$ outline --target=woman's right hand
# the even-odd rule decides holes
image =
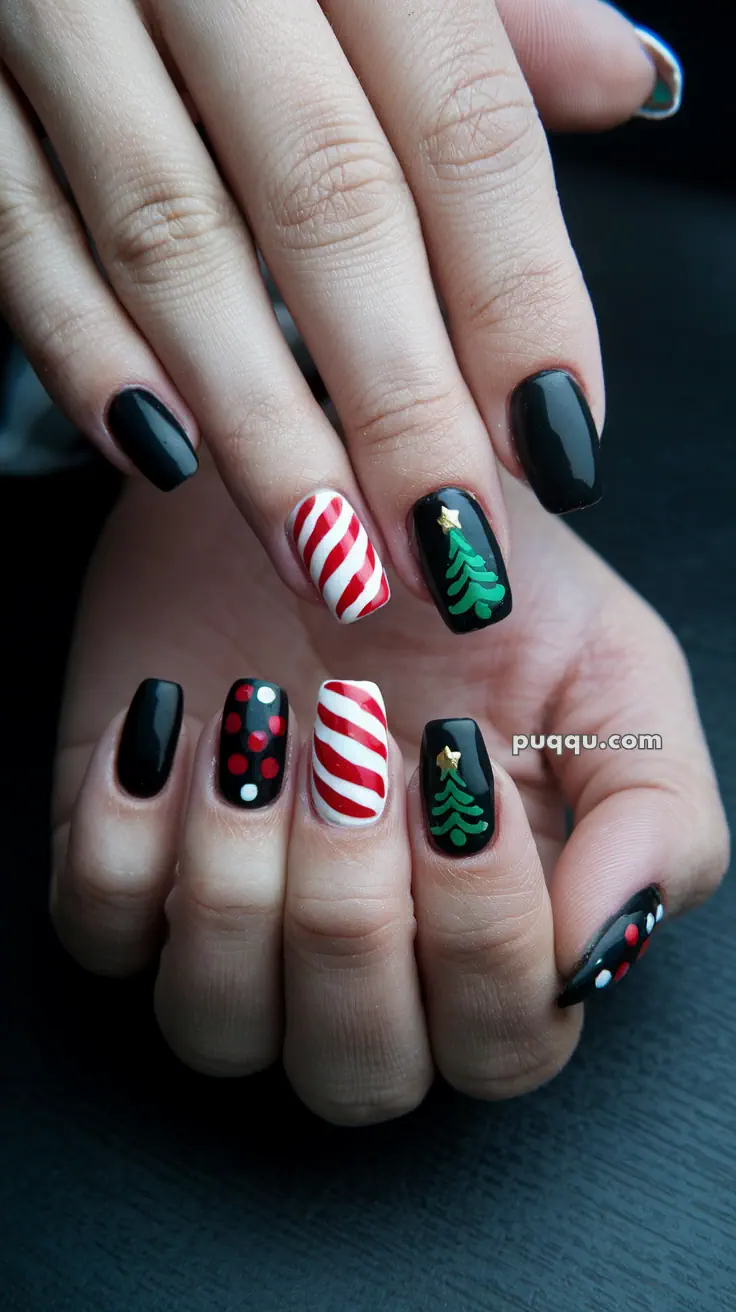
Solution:
[[[526,489],[508,479],[518,605],[503,627],[458,641],[431,610],[398,586],[396,603],[366,627],[342,627],[287,591],[206,464],[198,479],[164,502],[143,484],[131,485],[108,525],[88,577],[71,659],[56,771],[52,914],[63,943],[84,967],[103,974],[125,975],[160,960],[154,1001],[163,1035],[185,1063],[213,1075],[246,1075],[282,1058],[296,1093],[321,1117],[354,1124],[397,1116],[421,1101],[437,1069],[457,1088],[482,1099],[515,1096],[556,1075],[573,1053],[582,1023],[581,999],[612,988],[648,943],[666,905],[668,918],[699,904],[715,889],[729,861],[727,828],[682,653],[662,620],[562,523],[545,514]],[[514,735],[596,735],[608,748],[579,748],[513,750]],[[121,729],[137,684],[152,676],[183,686],[185,731],[176,739],[179,697],[171,685],[138,698],[121,741]],[[460,528],[438,529],[438,551],[472,530],[470,510],[435,516]],[[388,736],[376,694],[343,686],[363,679],[379,686],[387,707]],[[661,749],[632,748],[625,735],[660,735]],[[316,764],[311,733],[320,683],[330,681],[317,716]],[[476,722],[493,764],[489,767],[470,721]],[[574,832],[566,839],[565,805],[574,812]],[[428,721],[421,771],[412,776]]]
[[[477,495],[505,557],[510,535],[493,452],[512,474],[527,476],[548,510],[565,511],[598,498],[597,433],[603,421],[603,385],[594,315],[562,220],[537,105],[548,127],[599,129],[630,117],[649,96],[656,74],[636,29],[611,6],[592,0],[419,0],[411,6],[388,0],[248,0],[138,0],[3,0],[0,17],[0,304],[45,385],[70,418],[122,468],[135,463],[163,488],[193,474],[202,433],[228,488],[286,584],[302,597],[315,597],[309,576],[342,622],[368,615],[388,600],[380,559],[386,550],[406,587],[425,596],[405,528],[415,502],[444,484],[461,485]],[[288,351],[258,272],[257,242],[310,349],[342,421],[346,445],[335,436]],[[284,529],[303,499],[325,488],[342,495],[318,499],[315,515],[346,564],[335,578],[309,550],[307,531],[293,554]],[[34,114],[47,133],[72,190],[69,198],[55,181],[34,130]],[[93,260],[75,204],[93,241],[107,280]],[[194,105],[211,144],[211,154],[189,116]],[[449,333],[440,314],[434,283],[448,309]]]

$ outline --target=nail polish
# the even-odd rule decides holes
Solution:
[[[347,827],[365,826],[379,819],[385,807],[388,787],[388,733],[385,706],[379,688],[373,682],[329,680],[320,686],[312,744],[311,789],[314,807],[320,817],[331,824]]]
[[[608,987],[623,978],[648,946],[651,935],[665,913],[662,890],[656,885],[651,885],[632,897],[600,930],[558,998],[558,1007],[571,1006]]]
[[[547,370],[530,377],[516,388],[510,401],[510,423],[517,452],[528,482],[544,508],[553,513],[562,514],[593,505],[602,497],[602,491],[598,470],[600,445],[594,421],[583,392],[572,376],[562,370]]]
[[[449,628],[457,634],[469,633],[498,622],[511,614],[512,600],[506,569],[495,537],[479,502],[469,492],[448,486],[421,498],[413,507],[413,526],[420,564],[426,583],[441,617]]]
[[[475,854],[486,847],[493,838],[495,826],[494,787],[493,773],[483,738],[477,723],[471,718],[432,720],[425,727],[421,745],[420,768],[421,791],[426,827],[433,844],[448,856],[459,857]]]
[[[684,78],[682,65],[673,50],[656,34],[644,28],[635,27],[640,42],[654,64],[657,74],[657,82],[648,100],[637,112],[637,117],[656,121],[672,117],[681,108]]]
[[[118,446],[146,478],[162,491],[171,491],[193,475],[198,470],[198,458],[183,429],[176,419],[157,397],[142,388],[131,387],[123,390],[114,397],[107,410],[107,426]]]
[[[166,783],[172,767],[180,733],[183,715],[183,689],[176,683],[149,677],[140,684],[130,703],[120,738],[116,764],[118,781],[125,791],[136,798],[150,798],[159,793]]]
[[[297,504],[287,522],[287,528],[304,568],[335,618],[346,625],[381,609],[390,599],[389,584],[379,557],[360,520],[348,501],[338,492],[324,488],[308,495]]]
[[[287,694],[276,684],[253,678],[243,678],[233,684],[226,699],[221,722],[219,757],[219,785],[221,794],[227,801],[240,808],[258,809],[267,805],[277,797],[282,788],[287,748],[289,709]]]

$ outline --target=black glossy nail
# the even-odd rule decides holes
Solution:
[[[478,501],[469,492],[448,486],[421,498],[413,508],[414,533],[422,572],[438,611],[449,628],[457,634],[472,632],[498,622],[508,616],[512,607],[511,593],[504,563],[492,529]]]
[[[528,482],[544,508],[553,513],[561,514],[593,505],[602,497],[602,490],[598,471],[600,443],[592,415],[582,390],[572,376],[563,371],[549,370],[530,377],[516,388],[510,401],[510,424],[517,452]]]
[[[558,999],[558,1007],[566,1007],[581,1002],[590,995],[603,990],[623,978],[648,946],[651,935],[664,914],[663,893],[657,885],[651,885],[635,895],[601,929],[586,952]]]
[[[170,774],[180,733],[183,714],[183,689],[176,683],[149,677],[140,684],[131,702],[122,730],[117,757],[117,773],[120,784],[131,795],[140,798],[150,798],[162,790]]]
[[[426,827],[434,845],[452,857],[470,855],[483,849],[492,839],[495,827],[494,784],[492,769],[479,727],[472,718],[431,720],[425,727],[421,747],[421,789]]]
[[[181,425],[159,399],[142,388],[127,388],[112,399],[107,412],[107,426],[118,445],[145,477],[163,492],[172,490],[194,474],[198,468],[197,457]]]
[[[282,787],[287,745],[289,709],[287,695],[278,685],[256,679],[239,679],[231,688],[226,701],[221,724],[219,766],[219,784],[221,793],[226,800],[239,807],[255,809],[265,806],[277,797]]]

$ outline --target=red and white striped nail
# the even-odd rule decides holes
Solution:
[[[303,498],[289,516],[287,527],[303,565],[333,615],[342,623],[351,623],[383,607],[390,599],[390,589],[381,561],[360,520],[350,504],[340,493],[329,489],[322,489]]]
[[[320,687],[312,745],[311,782],[312,799],[317,813],[328,823],[350,827],[364,826],[378,820],[386,804],[388,781],[388,734],[385,706],[379,689],[374,682],[327,680]]]

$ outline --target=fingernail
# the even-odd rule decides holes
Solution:
[[[664,915],[663,891],[656,885],[651,885],[632,897],[617,914],[608,921],[596,936],[581,962],[558,998],[558,1006],[562,1008],[581,1002],[590,995],[603,990],[623,978],[648,946],[651,934]]]
[[[635,27],[640,42],[651,59],[657,72],[657,82],[648,100],[637,112],[637,117],[653,120],[661,120],[671,117],[679,111],[682,102],[683,84],[684,78],[682,65],[674,52],[659,36],[645,28]]]
[[[420,564],[426,583],[441,617],[452,631],[459,634],[472,632],[498,622],[511,614],[512,600],[506,569],[495,537],[480,504],[469,492],[448,486],[419,499],[413,509],[413,523]]]
[[[388,740],[386,711],[381,693],[376,684],[368,681],[349,681],[329,680],[320,686],[312,744],[311,789],[314,806],[320,817],[329,823],[347,827],[365,826],[379,820],[386,804],[388,781]]]
[[[159,793],[166,783],[172,767],[181,728],[183,713],[183,689],[176,683],[149,677],[141,683],[131,701],[124,723],[120,739],[117,758],[117,777],[122,788],[134,797],[149,798]]]
[[[230,689],[224,707],[221,724],[219,758],[219,785],[221,794],[227,801],[240,808],[258,809],[267,805],[277,797],[282,788],[287,747],[289,707],[287,694],[277,684],[253,678],[237,680]]]
[[[335,618],[347,625],[380,609],[390,599],[390,589],[381,561],[360,520],[348,501],[338,492],[327,488],[310,494],[301,500],[289,516],[287,527],[304,568]]]
[[[492,769],[480,728],[472,718],[432,720],[425,727],[422,740],[420,766],[422,800],[427,831],[436,847],[454,857],[471,855],[485,848],[493,837],[495,827],[494,784]]]
[[[553,513],[561,514],[593,505],[603,496],[598,473],[599,441],[594,421],[583,392],[572,376],[562,370],[547,370],[530,377],[518,386],[511,397],[510,422],[516,449],[528,482],[544,508]]]
[[[116,443],[143,475],[161,491],[171,491],[191,476],[198,470],[198,459],[181,425],[157,397],[142,388],[126,388],[114,397],[107,410],[107,425]]]

